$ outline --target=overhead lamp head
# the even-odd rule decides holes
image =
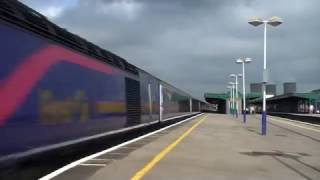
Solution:
[[[283,23],[283,21],[280,17],[274,16],[270,18],[269,19],[267,23],[272,26],[277,26]]]
[[[235,61],[237,62],[235,63],[240,64],[244,62],[242,58],[241,60],[240,58]]]
[[[248,23],[254,26],[258,26],[264,23],[262,19],[258,17],[253,17],[249,19]]]
[[[231,74],[228,76],[232,77],[236,77],[236,75],[235,74]]]
[[[238,74],[238,77],[241,78],[242,78],[242,74]]]
[[[245,58],[244,62],[247,63],[249,63],[253,60],[250,58]]]

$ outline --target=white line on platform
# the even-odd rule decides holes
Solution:
[[[287,122],[284,120],[275,119],[270,117],[270,119],[281,123],[286,124],[297,127],[313,131],[318,132],[320,132],[320,130],[316,129],[303,126],[295,124],[291,122]]]
[[[102,151],[83,158],[66,165],[61,168],[56,170],[49,174],[39,179],[40,180],[49,180],[59,175],[68,170],[85,162],[92,159],[107,153],[115,150],[132,143],[142,139],[148,137],[152,135],[170,128],[176,126],[180,124],[191,120],[200,116],[201,115],[203,115],[203,113],[202,113],[195,116],[188,118],[184,120],[168,126],[158,130],[152,132],[142,136],[136,138],[118,145],[108,149]]]
[[[63,147],[70,145],[79,143],[107,136],[132,130],[148,126],[149,125],[155,124],[159,122],[159,119],[148,123],[145,123],[134,126],[121,129],[93,135],[91,136],[82,137],[78,139],[70,140],[59,143],[41,147],[35,148],[33,148],[27,151],[18,153],[11,154],[3,157],[0,157],[0,162],[3,161],[9,161],[12,159],[16,159],[25,157],[33,155],[39,153]],[[165,120],[170,120],[176,118],[193,115],[200,112],[193,112],[195,113],[190,113],[175,117],[167,119]]]
[[[98,158],[94,158],[89,160],[98,161],[104,161],[109,160],[111,159],[106,159]]]
[[[178,116],[176,116],[168,118],[161,120],[161,122],[169,121],[175,119],[187,116],[195,114],[199,113],[198,112],[194,112],[192,113],[186,114]]]
[[[96,166],[103,167],[107,165],[105,164],[99,164],[87,163],[83,163],[78,165],[85,166]]]

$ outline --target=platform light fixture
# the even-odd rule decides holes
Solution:
[[[235,78],[235,85],[234,83],[235,87],[235,96],[234,94],[235,98],[234,96],[235,102],[235,110],[236,118],[238,118],[238,108],[239,110],[238,105],[238,80],[239,74],[230,74],[231,79],[232,78]]]
[[[237,65],[238,64],[242,64],[242,85],[243,89],[242,87],[243,101],[243,107],[242,105],[243,113],[242,111],[243,117],[243,122],[246,123],[246,89],[245,72],[245,65],[246,63],[250,63],[252,61],[251,58],[240,58],[236,60]]]
[[[242,74],[237,74],[236,81],[237,96],[237,102],[236,100],[237,106],[237,117],[241,108],[239,106],[239,101],[238,103],[239,97],[239,89],[238,85],[241,84],[239,82],[239,78],[242,78]]]
[[[266,135],[267,125],[267,121],[266,102],[266,84],[268,81],[268,73],[266,66],[266,41],[267,35],[266,37],[267,29],[267,24],[268,24],[275,27],[283,23],[283,21],[280,17],[274,16],[266,20],[262,20],[262,19],[258,17],[254,17],[249,20],[248,23],[254,26],[258,26],[262,24],[264,24],[264,55],[263,74],[262,92],[263,96],[263,103],[261,125],[261,133],[262,135]]]
[[[227,88],[228,88],[230,93],[229,98],[230,96],[229,101],[229,113],[232,114],[232,95],[233,87],[231,86],[227,86]]]
[[[234,114],[235,110],[235,103],[234,105],[235,99],[234,101],[235,97],[234,95],[235,83],[233,82],[229,82],[229,85],[231,85],[231,112],[234,117],[235,112]]]

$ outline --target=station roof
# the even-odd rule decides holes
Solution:
[[[316,89],[311,91],[311,92],[315,93],[319,93],[320,95],[320,89]]]
[[[207,98],[218,99],[225,100],[229,98],[230,96],[230,90],[229,92],[223,93],[205,93],[204,97]],[[262,94],[260,93],[250,93],[246,95],[246,99],[254,99],[261,98],[262,96]],[[239,98],[242,98],[242,95],[239,91]]]
[[[320,101],[320,90],[314,90],[314,91],[303,93],[292,93],[275,96],[267,99],[267,101],[280,100],[280,99],[293,98],[299,98],[312,101],[317,100],[315,101]],[[225,92],[227,93],[205,93],[204,96],[205,99],[210,99],[227,100],[229,97],[230,99],[230,92]],[[254,103],[261,102],[262,100],[262,93],[249,93],[246,95],[246,99],[248,99],[250,103]],[[242,96],[242,95],[239,91],[239,98],[243,97]]]
[[[249,99],[254,99],[261,98],[262,97],[262,93],[250,93],[246,95],[246,98]]]
[[[271,97],[273,98],[268,98],[267,101],[271,101],[283,99],[292,98],[299,98],[307,100],[320,100],[320,93],[308,92],[306,93],[293,93],[285,94],[277,96]],[[258,98],[248,101],[251,103],[261,102],[262,101],[262,97]]]
[[[311,100],[316,99],[320,99],[320,92],[311,92],[309,93],[295,93],[296,98],[297,97],[306,98]]]
[[[230,97],[229,93],[205,93],[204,96],[205,99],[209,98],[216,99],[226,100],[227,99]]]

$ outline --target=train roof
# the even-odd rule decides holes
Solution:
[[[0,19],[15,25],[22,28],[33,32],[51,40],[75,50],[83,53],[123,70],[130,73],[137,75],[139,74],[139,71],[149,74],[163,83],[172,87],[176,89],[193,98],[191,95],[162,80],[147,72],[133,65],[123,58],[107,50],[102,48],[87,40],[79,36],[68,31],[68,30],[57,25],[48,20],[45,16],[20,2],[16,0],[0,0]]]
[[[116,67],[133,74],[138,74],[138,68],[119,56],[107,50],[102,48],[83,38],[70,32],[66,29],[62,28],[48,20],[45,16],[16,0],[0,0],[0,18],[6,21],[36,33],[49,39],[64,45],[74,50],[79,51]]]

